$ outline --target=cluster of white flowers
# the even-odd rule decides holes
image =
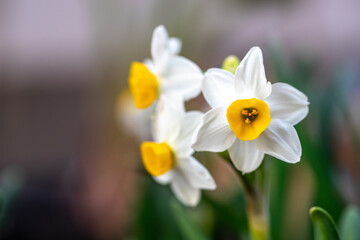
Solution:
[[[152,59],[142,62],[134,62],[131,66],[129,78],[129,87],[136,107],[142,109],[152,109],[151,127],[153,142],[143,142],[140,147],[142,159],[145,168],[160,184],[169,184],[176,197],[186,205],[194,206],[200,201],[200,189],[215,189],[216,185],[208,170],[193,157],[194,150],[201,151],[221,152],[228,150],[231,159],[237,169],[243,173],[252,172],[260,166],[265,153],[289,163],[295,163],[299,161],[301,156],[301,146],[296,130],[292,127],[308,115],[308,100],[304,94],[290,85],[283,83],[272,84],[266,80],[261,49],[253,46],[236,69],[235,73],[219,68],[214,68],[207,70],[204,75],[201,70],[195,63],[178,55],[181,49],[181,41],[176,38],[170,38],[164,26],[157,26],[153,33],[151,48]],[[204,114],[197,111],[185,112],[184,102],[197,96],[202,92],[206,100],[212,109]]]

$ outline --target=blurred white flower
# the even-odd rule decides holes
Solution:
[[[289,163],[295,163],[300,160],[301,152],[301,145],[296,131],[293,126],[305,118],[308,113],[308,100],[304,94],[288,84],[282,83],[272,84],[266,80],[262,53],[259,47],[254,47],[249,51],[236,70],[235,75],[222,69],[211,69],[206,72],[202,87],[203,94],[212,109],[204,115],[202,120],[193,139],[193,148],[198,151],[207,151],[220,152],[228,150],[230,157],[237,169],[245,173],[253,171],[258,168],[262,161],[265,153]]]
[[[182,100],[173,101],[176,97],[171,100],[166,96],[161,96],[153,121],[152,129],[154,142],[144,142],[141,146],[141,156],[146,170],[153,176],[155,180],[161,184],[169,184],[176,197],[187,206],[193,206],[197,205],[200,199],[200,189],[216,189],[216,184],[206,168],[195,159],[192,155],[194,151],[191,147],[191,139],[196,127],[200,124],[203,113],[196,111],[185,112]]]
[[[154,106],[144,109],[138,109],[134,104],[133,98],[128,89],[121,91],[118,96],[115,108],[115,112],[117,121],[124,131],[125,131],[129,134],[132,134],[136,136],[136,138],[142,141],[147,140],[151,138],[151,130],[150,117],[154,111]]]
[[[181,56],[177,56],[181,49],[181,41],[176,38],[169,38],[166,30],[164,26],[161,25],[156,27],[153,33],[151,47],[151,51],[152,59],[145,60],[144,63],[138,62],[132,63],[129,76],[129,85],[131,93],[133,96],[136,107],[141,108],[146,108],[152,105],[161,95],[174,96],[179,96],[185,101],[195,97],[200,94],[201,82],[203,78],[203,74],[200,68],[193,62]]]

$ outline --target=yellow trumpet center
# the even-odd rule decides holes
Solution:
[[[174,162],[174,157],[173,153],[171,149],[166,143],[146,142],[142,143],[140,148],[141,152],[142,160],[145,168],[151,175],[155,176],[159,176],[165,173],[170,170],[173,166],[175,161]]]
[[[255,98],[249,99],[242,99],[234,101],[228,108],[226,117],[229,123],[230,127],[234,133],[239,139],[244,141],[249,140],[253,140],[257,138],[267,127],[271,121],[270,112],[267,104],[263,101]]]
[[[158,96],[158,91],[159,85],[155,75],[147,68],[145,64],[138,62],[133,62],[130,69],[129,80],[128,79],[130,91],[134,99],[135,106],[139,108],[146,108],[150,106]]]

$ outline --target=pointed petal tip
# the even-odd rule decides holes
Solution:
[[[209,184],[206,188],[204,187],[201,189],[208,190],[215,190],[217,187],[217,185],[213,179],[211,179],[211,184]]]
[[[167,39],[168,37],[168,33],[164,25],[160,25],[156,27],[155,27],[153,31],[153,37],[152,41],[155,41],[155,43],[159,43],[157,41],[160,39]]]
[[[257,51],[261,51],[261,48],[258,46],[253,46],[252,49]]]
[[[212,188],[208,190],[215,190],[217,187],[217,185],[214,181],[214,184]]]
[[[243,175],[250,173],[256,170],[257,169],[242,169],[238,167],[234,164],[235,167],[237,171],[238,171]]]
[[[242,170],[238,169],[242,175],[248,174],[249,173],[253,171],[246,170]]]
[[[214,74],[218,73],[222,74],[220,73],[226,74],[230,76],[234,76],[234,74],[230,72],[220,68],[212,68],[208,69],[204,74],[204,77]]]
[[[260,47],[256,46],[252,47],[249,51],[248,54],[255,55],[260,55],[262,58],[262,51]]]
[[[254,169],[241,169],[237,168],[238,171],[243,175],[250,173],[256,170],[258,167]]]
[[[186,199],[180,200],[185,206],[190,207],[196,207],[199,203],[201,199],[201,192],[198,188],[199,193],[198,193],[199,195],[198,196],[191,199],[190,199],[184,200]]]
[[[155,31],[161,31],[159,30],[163,31],[161,30],[166,30],[165,26],[163,24],[159,24],[161,25],[156,26],[154,30]]]
[[[273,119],[268,127],[256,140],[256,144],[259,150],[278,159],[288,163],[294,163],[299,162],[302,153],[301,144],[297,133],[293,125],[287,122],[277,119]]]
[[[190,140],[192,141],[191,146],[191,148],[195,150],[195,151],[199,151],[197,149],[196,143],[196,139],[194,140],[195,139]]]
[[[293,161],[294,162],[288,162],[294,164],[300,162],[301,158],[300,156]]]
[[[199,204],[200,200],[196,201],[190,202],[182,202],[185,206],[190,207],[195,207]]]

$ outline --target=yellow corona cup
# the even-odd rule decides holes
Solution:
[[[174,157],[171,148],[165,143],[145,142],[140,146],[143,163],[147,171],[153,176],[159,176],[165,173],[171,169],[174,164]]]
[[[145,64],[138,62],[133,62],[130,69],[129,81],[129,85],[130,91],[134,99],[135,106],[142,109],[150,106],[158,97],[158,89],[159,85],[156,76],[147,68]]]
[[[228,108],[226,116],[229,123],[230,127],[234,133],[239,139],[244,141],[249,140],[254,140],[267,128],[271,121],[270,112],[267,104],[263,101],[255,98],[249,99],[242,99],[234,101]]]

